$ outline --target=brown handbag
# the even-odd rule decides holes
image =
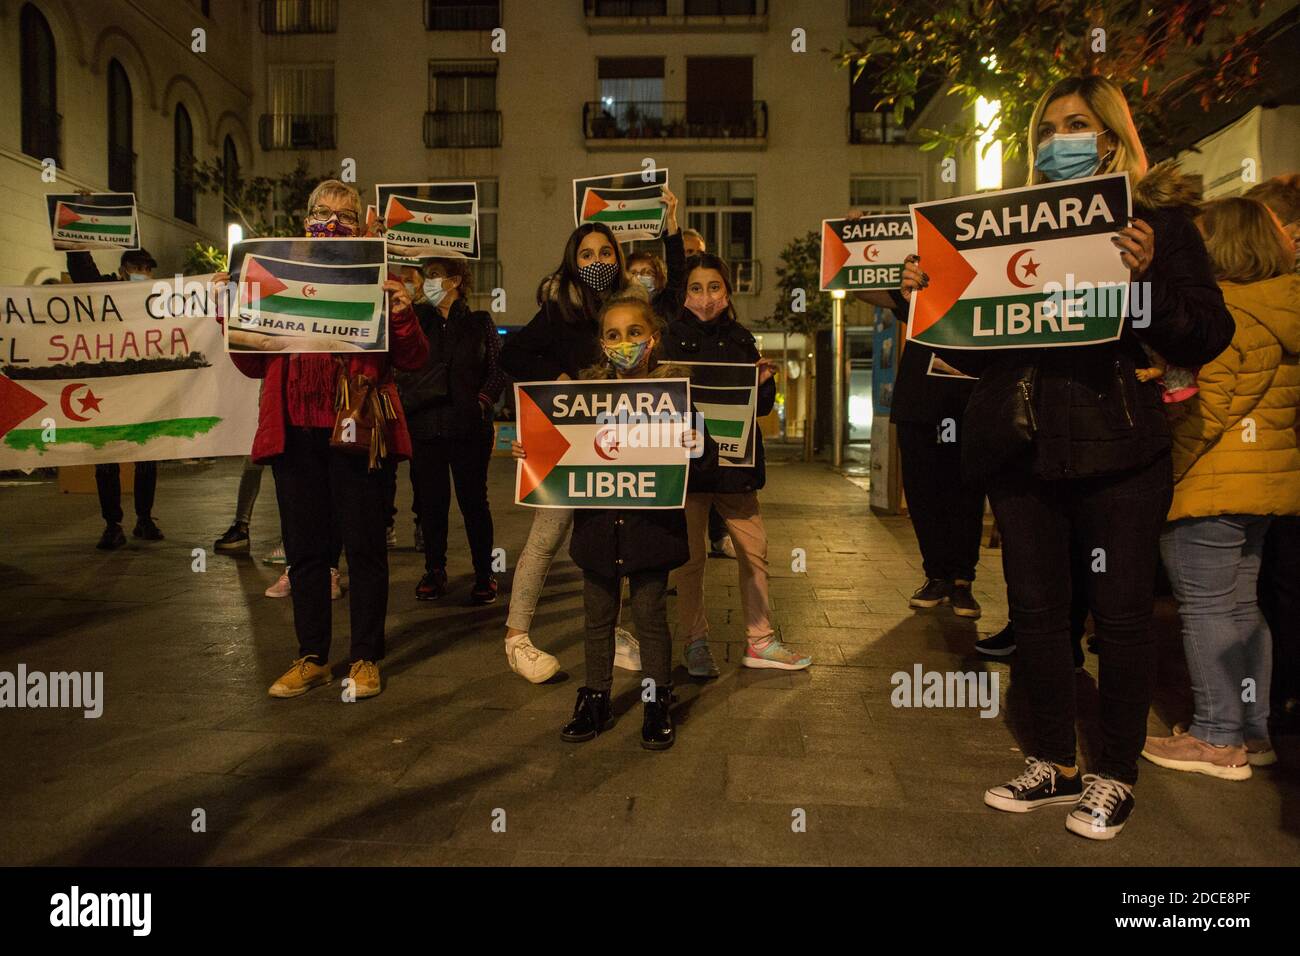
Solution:
[[[377,470],[390,449],[392,428],[397,416],[389,396],[379,384],[363,373],[354,377],[349,374],[348,364],[338,357],[339,369],[335,400],[336,418],[330,437],[330,446],[346,453],[368,455],[369,470]]]

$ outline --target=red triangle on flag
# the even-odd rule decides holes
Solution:
[[[609,203],[597,194],[594,189],[588,188],[585,195],[582,216],[584,221],[589,219],[596,214],[608,207]]]
[[[58,227],[64,227],[69,224],[80,220],[81,216],[64,203],[60,202],[57,205],[56,222]]]
[[[828,287],[849,257],[850,252],[835,230],[827,223],[823,223],[821,254],[821,287]]]
[[[245,286],[245,301],[250,302],[257,298],[263,298],[277,294],[287,288],[285,284],[271,273],[256,259],[250,256],[244,260],[242,281]]]
[[[521,391],[518,413],[518,439],[526,450],[528,456],[521,460],[518,481],[518,500],[522,502],[538,487],[569,449],[571,445],[532,398],[525,392]]]
[[[390,196],[385,224],[390,228],[406,222],[414,218],[414,214],[400,203],[396,198]]]
[[[924,290],[913,291],[915,304],[909,336],[915,338],[940,321],[960,298],[977,274],[968,262],[920,211],[915,211],[917,248],[923,270],[930,278],[929,286]]]
[[[5,434],[46,406],[47,402],[15,381],[0,374],[0,436]]]

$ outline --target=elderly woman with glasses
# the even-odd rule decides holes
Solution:
[[[345,700],[376,696],[381,690],[378,662],[383,656],[388,589],[384,471],[372,468],[367,456],[347,454],[331,448],[330,437],[336,416],[335,397],[340,371],[336,355],[299,353],[231,353],[231,359],[246,376],[264,379],[252,460],[271,464],[285,515],[286,549],[299,651],[292,667],[269,687],[270,697],[294,698],[330,681],[329,651],[331,640],[331,528],[338,523],[350,573],[351,651]],[[392,369],[418,370],[427,359],[428,345],[402,282],[386,281],[389,302],[389,351],[346,353],[347,373],[352,380],[361,375],[378,384],[396,414],[387,455],[409,459],[411,445]],[[325,180],[313,190],[303,228],[309,238],[360,237],[362,208],[357,190],[337,180]]]

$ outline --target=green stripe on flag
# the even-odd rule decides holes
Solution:
[[[649,221],[658,221],[660,217],[660,210],[648,208],[638,209],[615,210],[607,209],[596,213],[588,217],[589,221],[610,222]]]
[[[4,435],[4,444],[21,451],[33,450],[43,452],[53,445],[86,444],[99,449],[114,441],[126,441],[142,445],[152,440],[165,437],[192,438],[208,432],[224,419],[216,417],[199,417],[105,426],[83,427],[60,427],[56,430],[55,441],[47,443],[42,438],[44,429],[15,429]]]
[[[367,322],[376,317],[375,303],[368,301],[362,302],[312,299],[289,296],[277,295],[262,298],[255,305],[250,303],[250,308],[264,314],[269,313],[352,322]]]
[[[392,228],[390,232],[415,234],[423,236],[431,236],[451,238],[471,239],[472,227],[468,225],[460,225],[433,223],[426,224],[422,223],[406,222]]]
[[[682,500],[687,474],[687,465],[613,466],[555,466],[538,487],[524,499],[524,503],[532,505],[567,506],[580,505],[617,508],[657,507],[662,508],[678,507]],[[630,474],[635,475],[646,472],[653,473],[654,498],[592,499],[581,495],[569,496],[571,475],[578,491],[585,489],[588,475],[612,475],[616,483],[619,475]]]
[[[129,234],[132,230],[132,224],[119,225],[105,224],[92,224],[78,221],[59,228],[64,231],[75,231],[124,235]]]
[[[745,420],[705,418],[706,430],[712,435],[738,439],[743,436],[747,422]]]

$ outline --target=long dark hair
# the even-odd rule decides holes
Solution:
[[[545,308],[550,304],[557,308],[565,321],[574,322],[597,319],[604,300],[618,295],[627,289],[630,280],[626,270],[626,260],[621,246],[608,227],[601,223],[586,223],[573,230],[566,243],[560,266],[540,284],[537,293],[538,306]],[[610,288],[604,295],[597,293],[581,281],[577,261],[578,250],[584,239],[592,233],[598,233],[608,240],[615,251],[618,274]]]
[[[708,269],[720,273],[728,299],[727,309],[718,315],[716,322],[734,322],[738,321],[734,303],[734,291],[731,280],[731,270],[729,264],[719,256],[705,252],[694,255],[687,259],[685,269],[686,280],[681,289],[679,306],[682,312],[687,311],[685,306],[692,273],[697,269]]]

